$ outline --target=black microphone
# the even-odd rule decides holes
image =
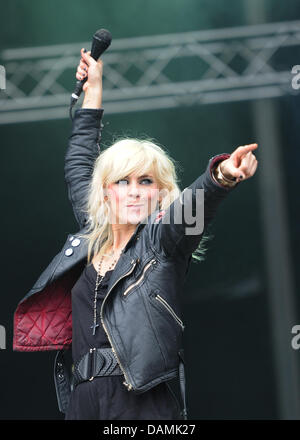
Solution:
[[[108,30],[104,29],[100,29],[96,31],[93,37],[91,52],[91,56],[97,61],[100,56],[101,56],[111,43],[112,38],[111,34]],[[72,107],[77,101],[82,91],[83,85],[88,80],[86,76],[83,80],[77,80],[74,91],[71,96],[71,101],[70,106]]]

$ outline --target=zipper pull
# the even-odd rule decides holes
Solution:
[[[123,383],[126,387],[128,390],[129,392],[132,388],[132,385],[127,383],[125,380]]]

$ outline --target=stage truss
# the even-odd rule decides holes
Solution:
[[[130,112],[239,101],[278,97],[299,92],[292,87],[292,67],[300,62],[300,21],[291,21],[247,26],[113,40],[110,49],[103,55],[104,67],[104,88],[103,99],[106,114]],[[4,66],[6,74],[6,88],[0,91],[0,124],[67,118],[70,98],[75,82],[75,72],[80,56],[81,47],[90,48],[90,42],[39,47],[7,49],[1,53],[0,64]]]

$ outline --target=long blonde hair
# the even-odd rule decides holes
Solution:
[[[88,219],[87,224],[87,233],[79,235],[88,240],[88,251],[87,260],[89,264],[92,259],[92,253],[97,254],[100,256],[106,253],[113,243],[113,234],[111,225],[109,221],[110,217],[110,208],[104,197],[105,191],[109,184],[113,183],[135,172],[141,175],[152,173],[160,190],[164,188],[166,195],[161,197],[159,204],[159,209],[166,210],[175,199],[180,195],[181,191],[178,185],[178,179],[176,168],[180,168],[179,163],[172,158],[170,156],[166,150],[150,140],[140,140],[132,138],[127,138],[118,140],[112,145],[101,152],[95,161],[92,176],[89,185],[86,204],[83,208],[83,212],[87,214]],[[204,259],[198,256],[195,250],[192,256],[197,260]],[[198,246],[197,250],[202,256],[204,250]]]

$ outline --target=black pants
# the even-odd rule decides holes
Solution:
[[[153,420],[181,420],[179,403],[176,397],[172,392],[166,382],[160,384],[141,394],[136,394],[132,391],[128,391],[122,383],[124,380],[124,376],[105,376],[96,378],[92,381],[83,382],[77,385],[71,394],[70,401],[65,417],[66,420]]]

